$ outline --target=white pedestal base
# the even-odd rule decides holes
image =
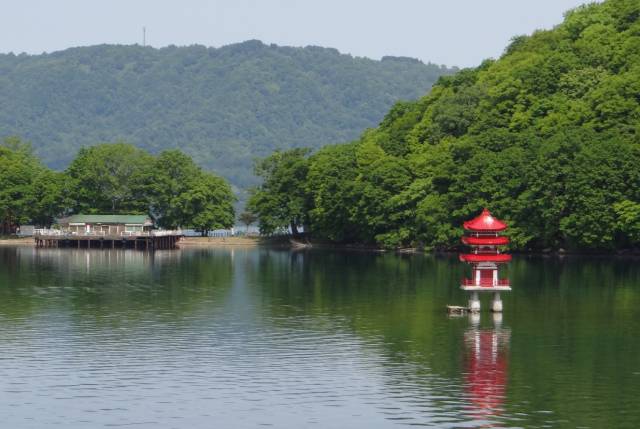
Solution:
[[[476,291],[472,292],[468,303],[469,310],[473,313],[478,312],[480,312],[481,308],[481,306],[478,294]]]
[[[500,296],[500,294],[496,292],[495,294],[494,292],[494,297],[492,302],[491,311],[494,312],[499,313],[503,311],[503,305]]]

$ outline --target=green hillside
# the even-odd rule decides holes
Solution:
[[[258,41],[249,41],[216,49],[199,46],[161,48],[107,45],[76,48],[43,55],[0,55],[0,137],[16,135],[31,141],[37,154],[51,167],[63,169],[82,146],[122,140],[155,153],[164,149],[181,148],[205,167],[216,171],[240,186],[254,183],[251,168],[254,157],[267,155],[273,150],[304,146],[317,148],[325,144],[347,141],[357,137],[365,128],[376,125],[393,103],[400,99],[414,99],[422,95],[440,75],[450,73],[450,69],[405,58],[386,57],[378,61],[341,54],[334,49],[314,47],[298,48],[266,45]]]
[[[428,95],[416,102],[400,103],[394,106],[378,128],[365,132],[355,143],[326,147],[309,157],[299,152],[275,155],[264,163],[265,185],[252,197],[252,206],[263,218],[266,231],[292,221],[306,224],[315,236],[340,241],[379,243],[387,246],[420,245],[444,248],[458,245],[463,221],[479,213],[484,206],[508,221],[514,249],[562,248],[580,250],[627,248],[640,246],[640,3],[636,0],[611,0],[584,6],[568,12],[563,23],[555,28],[515,38],[500,59],[440,79]],[[287,194],[291,183],[298,183],[306,191]],[[276,212],[273,207],[290,207],[286,213]]]

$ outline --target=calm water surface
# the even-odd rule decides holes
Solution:
[[[445,304],[463,304],[467,298],[456,286],[464,268],[455,258],[419,255],[405,256],[342,252],[293,252],[263,249],[195,249],[149,253],[115,250],[43,249],[0,247],[0,420],[6,428],[83,428],[129,426],[145,428],[251,428],[269,426],[280,428],[387,428],[411,425],[449,428],[478,427],[640,427],[640,270],[638,260],[597,258],[516,258],[508,270],[515,291],[503,295],[505,312],[501,320],[484,311],[479,319],[446,317]]]

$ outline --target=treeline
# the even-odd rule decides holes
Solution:
[[[250,167],[255,156],[265,156],[276,150],[308,145],[317,148],[329,142],[348,141],[357,137],[362,130],[375,125],[396,100],[418,98],[443,74],[451,74],[454,69],[404,58],[385,57],[381,61],[341,54],[335,49],[315,47],[298,48],[267,45],[255,40],[216,48],[197,46],[156,48],[139,46],[105,45],[74,48],[52,53],[33,55],[0,54],[0,138],[10,135],[19,135],[32,142],[35,153],[51,168],[65,169],[79,148],[103,141],[124,140],[153,153],[178,147],[205,168],[217,172],[239,187],[257,184]]]
[[[638,247],[640,242],[640,5],[634,0],[611,0],[574,9],[566,14],[564,22],[552,30],[516,37],[499,60],[486,60],[481,66],[439,79],[429,95],[417,101],[396,104],[376,129],[368,130],[354,143],[326,147],[313,154],[300,150],[275,153],[258,164],[256,172],[264,178],[263,184],[253,192],[249,206],[260,218],[260,226],[265,233],[297,223],[315,237],[340,242],[374,243],[386,247],[417,246],[446,249],[458,245],[463,221],[476,215],[485,206],[509,223],[513,249],[607,250]]]
[[[189,227],[202,231],[205,235],[209,230],[232,227],[235,218],[233,205],[235,201],[230,185],[221,177],[203,170],[188,156],[178,150],[166,150],[155,156],[126,143],[104,144],[81,149],[65,171],[57,172],[45,167],[32,152],[30,145],[13,136],[4,140],[0,145],[0,233],[9,234],[18,225],[31,223],[46,227],[52,225],[57,218],[75,213],[126,214],[148,214],[163,228]]]

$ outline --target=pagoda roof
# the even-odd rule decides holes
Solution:
[[[490,212],[485,207],[481,214],[475,218],[469,221],[464,222],[463,225],[466,230],[475,231],[501,231],[507,228],[507,225],[503,222],[492,216]]]
[[[478,254],[472,253],[470,254],[463,254],[459,255],[459,259],[463,262],[474,263],[486,262],[503,263],[509,262],[512,258],[511,255],[507,254],[489,253],[491,254]]]
[[[465,244],[475,246],[486,246],[507,245],[509,242],[509,238],[504,236],[490,237],[482,237],[464,236],[461,241]]]

